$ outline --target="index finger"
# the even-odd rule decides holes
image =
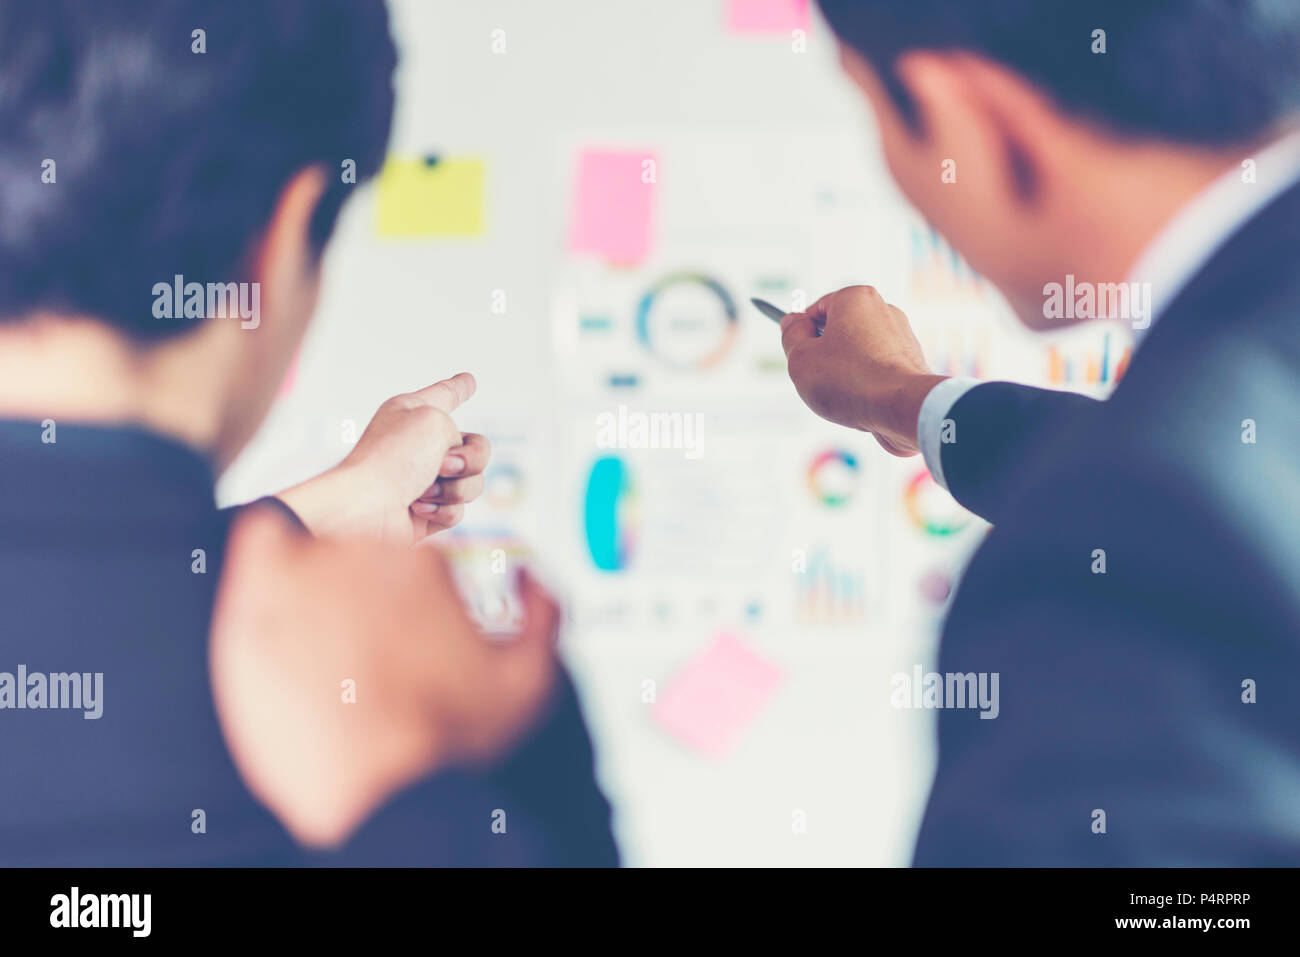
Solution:
[[[413,397],[425,403],[448,413],[452,412],[461,404],[472,396],[476,390],[476,381],[471,374],[464,372],[411,393]]]

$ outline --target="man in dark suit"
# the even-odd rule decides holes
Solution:
[[[595,784],[591,747],[572,687],[554,665],[555,605],[526,576],[520,583],[526,622],[514,642],[494,645],[470,622],[445,563],[412,541],[454,524],[483,485],[487,440],[458,432],[451,415],[475,386],[465,374],[386,401],[343,463],[237,519],[214,507],[214,478],[255,432],[309,323],[320,282],[320,257],[345,196],[379,169],[390,127],[395,54],[381,0],[7,2],[0,0],[0,757],[0,865],[607,865],[617,862],[606,801]]]
[[[1035,329],[1063,325],[1063,316],[1130,321],[1137,345],[1127,374],[1107,401],[1007,383],[950,379],[930,373],[905,315],[868,286],[834,292],[782,323],[792,381],[810,408],[832,421],[871,432],[894,455],[922,454],[936,480],[994,527],[970,563],[942,631],[940,673],[1000,675],[997,717],[968,706],[940,711],[938,769],[914,857],[918,865],[1300,865],[1300,359],[1300,137],[1292,133],[1299,90],[1300,9],[1212,0],[1152,4],[1035,2],[971,4],[932,0],[820,0],[839,38],[844,68],[874,106],[886,160],[904,192]],[[1062,289],[1078,293],[1061,309]]]

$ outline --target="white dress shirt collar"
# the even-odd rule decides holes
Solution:
[[[1152,296],[1151,322],[1143,329],[1135,329],[1135,344],[1192,279],[1239,229],[1290,186],[1300,180],[1300,130],[1281,137],[1253,156],[1244,156],[1239,164],[1227,170],[1188,202],[1164,225],[1139,256],[1129,275],[1129,283],[1149,283]],[[1254,181],[1246,181],[1246,160],[1254,162]]]

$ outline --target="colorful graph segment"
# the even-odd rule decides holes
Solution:
[[[1119,381],[1127,370],[1132,348],[1127,346],[1116,362],[1111,346],[1112,334],[1108,332],[1103,335],[1100,352],[1089,351],[1078,354],[1067,354],[1055,346],[1049,346],[1047,352],[1048,367],[1047,372],[1047,382],[1051,385],[1103,385]]]
[[[835,562],[827,548],[818,548],[809,558],[803,574],[799,576],[796,585],[796,611],[802,621],[819,624],[847,624],[861,621],[866,616],[866,579],[860,570],[847,567]]]
[[[859,464],[856,455],[841,449],[827,449],[816,455],[809,464],[807,472],[808,485],[815,498],[824,505],[830,507],[842,507],[851,501],[859,473]]]
[[[961,507],[941,488],[934,481],[927,469],[921,469],[908,483],[904,491],[904,503],[909,518],[914,527],[926,535],[936,537],[947,537],[962,531],[972,520],[971,514]]]
[[[584,521],[587,549],[593,565],[601,571],[612,572],[622,571],[628,566],[635,548],[637,525],[637,497],[628,468],[622,459],[612,456],[599,459],[592,466],[586,486],[584,506]]]

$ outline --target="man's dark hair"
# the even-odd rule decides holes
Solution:
[[[908,122],[917,123],[915,108],[893,67],[899,54],[913,50],[966,50],[1005,65],[1036,85],[1065,110],[1122,134],[1210,146],[1236,145],[1262,136],[1296,110],[1300,97],[1300,0],[819,0],[822,10],[840,39],[871,62]],[[1105,31],[1105,53],[1093,53],[1095,29]]]
[[[230,282],[246,278],[249,259],[283,189],[297,172],[312,165],[323,166],[329,186],[313,218],[311,239],[318,255],[328,238],[343,201],[353,186],[342,181],[343,161],[355,160],[357,183],[374,174],[382,162],[392,118],[395,53],[382,0],[0,0],[0,318],[12,319],[35,310],[92,315],[140,340],[156,339],[194,328],[196,323],[154,318],[152,286],[182,273],[187,282]],[[55,160],[53,184],[42,180],[48,160]],[[200,29],[206,52],[193,52]]]

